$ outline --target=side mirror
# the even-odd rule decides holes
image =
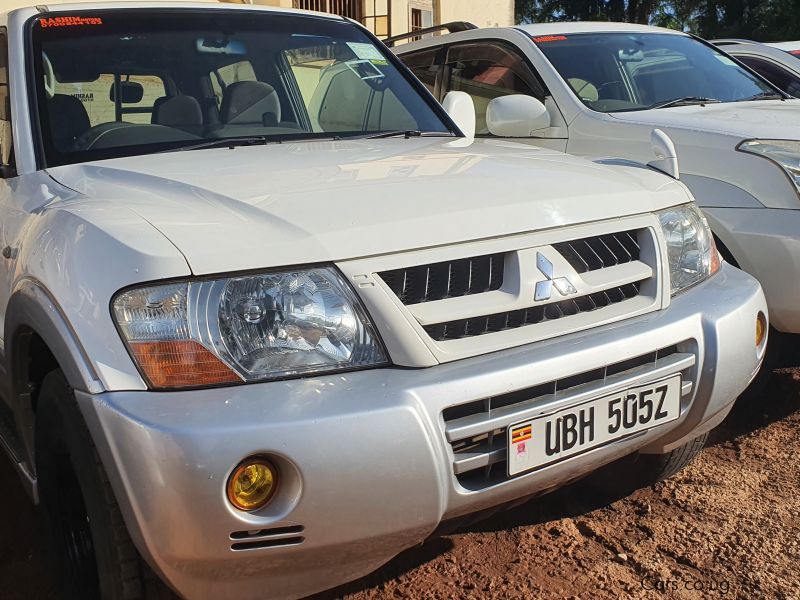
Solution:
[[[503,137],[531,137],[536,130],[544,129],[550,126],[551,122],[550,116],[544,104],[537,99],[527,95],[516,94],[499,97],[491,100],[487,107],[486,118],[489,131],[492,135]]]
[[[471,97],[467,93],[459,91],[452,91],[447,93],[442,104],[445,110],[458,127],[464,134],[468,138],[475,138],[476,120],[474,103]]]
[[[651,134],[651,149],[655,155],[657,160],[648,163],[649,166],[666,174],[675,179],[679,179],[680,175],[678,158],[676,149],[674,144],[670,137],[663,131],[659,129],[654,129]]]
[[[144,94],[144,89],[141,83],[128,81],[121,81],[119,86],[120,90],[120,103],[133,104],[141,102]],[[116,94],[117,86],[112,83],[109,94],[109,98],[112,102],[116,102]]]

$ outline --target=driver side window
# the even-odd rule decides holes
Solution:
[[[513,94],[522,94],[532,96],[544,102],[545,91],[522,56],[506,45],[498,43],[471,43],[452,46],[448,50],[446,62],[449,73],[447,80],[446,91],[464,91],[472,97],[476,112],[476,134],[487,135],[486,112],[489,102],[498,97]]]

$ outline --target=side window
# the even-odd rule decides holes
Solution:
[[[438,47],[437,49],[425,50],[402,55],[401,59],[421,82],[425,85],[432,94],[436,94],[435,88],[437,77],[443,69],[443,65],[436,65],[436,58],[439,52]]]
[[[241,81],[258,81],[251,63],[247,60],[243,60],[214,70],[209,75],[212,87],[217,103],[218,108],[221,104],[223,92],[226,87],[233,83]]]
[[[800,97],[800,77],[793,74],[776,64],[766,60],[747,56],[738,56],[739,60],[776,86],[785,92],[796,97]]]
[[[55,94],[77,98],[81,103],[89,118],[90,126],[117,120],[116,105],[114,98],[115,80],[114,74],[101,74],[95,81],[77,82],[65,82],[55,81]],[[164,82],[160,77],[148,75],[123,75],[119,78],[124,86],[129,83],[136,87],[141,86],[141,98],[135,93],[136,101],[129,102],[125,100],[126,95],[124,91],[119,121],[142,124],[150,123],[153,105],[156,99],[166,94]]]
[[[486,112],[489,102],[496,97],[513,94],[525,94],[544,101],[544,92],[527,63],[518,53],[505,45],[497,44],[476,43],[459,45],[449,48],[446,62],[449,69],[449,80],[446,91],[464,91],[472,97],[476,111],[476,134],[489,134],[486,122]]]

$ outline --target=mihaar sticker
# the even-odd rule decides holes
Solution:
[[[545,35],[547,36],[532,37],[533,41],[537,43],[546,43],[559,41],[563,41],[567,40],[567,37],[563,35]]]
[[[42,28],[75,26],[94,25],[102,25],[103,23],[101,17],[89,17],[87,18],[75,16],[61,16],[57,17],[40,18],[39,23]]]

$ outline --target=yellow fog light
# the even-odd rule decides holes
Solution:
[[[756,323],[756,346],[760,347],[764,341],[766,336],[767,330],[766,318],[763,313],[759,312],[757,316]]]
[[[253,458],[245,461],[236,468],[228,481],[227,494],[229,500],[237,509],[245,511],[254,511],[264,506],[272,497],[276,489],[278,480],[276,471],[272,465],[262,458]]]

